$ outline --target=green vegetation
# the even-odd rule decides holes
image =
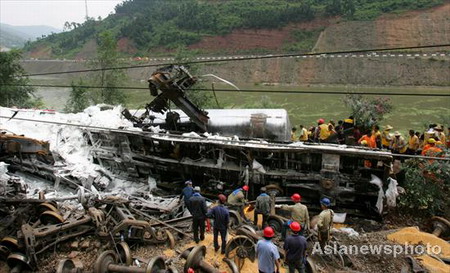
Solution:
[[[9,52],[0,52],[0,106],[11,107],[29,108],[42,106],[42,101],[34,95],[35,90],[31,87],[25,85],[29,84],[29,78],[24,76],[26,74],[19,62],[21,58],[21,51],[13,50]]]
[[[364,98],[362,95],[350,94],[343,99],[345,105],[350,108],[351,116],[354,116],[355,124],[364,132],[372,129],[373,125],[379,124],[383,119],[384,115],[392,111],[392,105],[388,97],[378,97],[370,99]]]
[[[91,92],[92,94],[91,100],[96,104],[100,103],[113,104],[121,104],[125,103],[126,99],[124,92],[116,87],[121,86],[128,80],[124,70],[102,70],[106,68],[117,67],[121,65],[118,55],[117,44],[115,38],[111,32],[106,31],[99,34],[97,41],[97,56],[94,60],[90,62],[90,67],[93,69],[102,69],[101,71],[93,73],[91,82],[96,86],[101,86],[102,88]]]
[[[81,112],[89,106],[90,104],[89,93],[88,95],[89,90],[87,88],[79,87],[84,85],[82,79],[81,79],[77,82],[71,82],[72,90],[70,91],[70,95],[69,99],[66,104],[64,110],[64,112],[69,113],[76,113]]]
[[[124,70],[102,70],[105,68],[117,67],[121,65],[120,61],[118,57],[117,44],[112,33],[108,31],[100,33],[97,39],[97,57],[89,63],[90,68],[95,69],[101,69],[100,71],[92,73],[89,79],[89,83],[95,86],[103,87],[96,89],[89,89],[78,87],[72,82],[72,89],[70,94],[70,98],[66,105],[65,110],[69,112],[77,112],[81,111],[91,104],[95,104],[104,103],[113,105],[118,104],[125,104],[127,99],[125,93],[120,89],[128,80]],[[82,86],[83,81],[80,79],[78,86]]]
[[[64,28],[70,32],[49,35],[36,42],[26,44],[25,49],[29,50],[41,46],[51,47],[54,56],[74,56],[87,42],[96,38],[99,33],[108,30],[118,39],[125,38],[142,53],[146,53],[160,49],[168,49],[173,50],[181,46],[186,46],[197,42],[206,36],[225,35],[236,29],[268,29],[280,28],[290,23],[309,21],[316,17],[329,16],[341,16],[350,20],[371,20],[384,13],[426,8],[441,4],[445,0],[292,0],[233,0],[223,1],[173,0],[169,1],[159,0],[136,0],[123,2],[116,7],[116,13],[103,20],[90,18],[82,24],[66,22]],[[308,50],[316,37],[318,31],[312,31],[308,33],[293,32],[294,43],[286,46],[284,50]]]
[[[399,202],[401,207],[417,213],[430,215],[441,214],[448,210],[448,201],[450,189],[450,165],[447,161],[433,160],[410,160],[405,162],[404,168],[405,170],[405,182],[403,186],[405,189],[405,194],[399,196]]]
[[[300,30],[296,29],[291,32],[291,36],[293,39],[293,43],[286,44],[283,49],[287,52],[310,52],[313,48],[320,34],[321,30],[322,29],[312,31],[308,31]]]

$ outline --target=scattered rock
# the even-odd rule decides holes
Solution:
[[[98,249],[102,246],[101,242],[96,240],[96,241],[93,242],[94,247]]]
[[[79,247],[79,242],[78,241],[74,241],[70,244],[70,248],[73,249],[78,249]]]
[[[81,242],[80,245],[81,249],[85,249],[89,248],[90,244],[90,240],[85,240]]]
[[[72,251],[72,253],[71,251],[67,257],[70,259],[72,259],[78,256],[80,253],[79,251]]]

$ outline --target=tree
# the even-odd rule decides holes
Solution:
[[[350,18],[353,17],[354,14],[356,10],[354,0],[343,0],[342,5],[342,11],[344,15]]]
[[[126,101],[126,97],[123,91],[118,88],[117,87],[126,82],[128,77],[126,75],[123,70],[117,69],[111,70],[102,70],[96,73],[92,80],[94,85],[102,87],[101,89],[91,92],[92,96],[91,98],[94,103],[119,104],[124,104]],[[103,69],[121,66],[117,49],[117,44],[115,39],[111,32],[107,31],[100,33],[97,40],[98,47],[97,48],[97,57],[90,63],[90,67],[94,69]]]
[[[70,93],[70,97],[66,105],[64,110],[65,112],[69,112],[76,113],[81,112],[90,105],[90,100],[88,94],[89,90],[87,88],[81,87],[79,86],[83,86],[83,81],[81,78],[77,83],[73,82],[71,83],[72,89]]]
[[[64,24],[63,31],[71,30],[72,28],[71,22],[70,24],[67,20]]]
[[[329,15],[333,16],[342,14],[341,0],[329,0],[325,7],[326,13]]]
[[[24,76],[26,74],[24,69],[19,63],[21,56],[20,51],[14,50],[7,52],[0,52],[0,105],[8,107],[36,107],[42,105],[42,101],[34,95],[35,90],[29,86],[29,81],[28,77]]]
[[[371,129],[373,125],[378,124],[382,120],[384,115],[390,112],[393,108],[390,102],[389,98],[383,97],[378,97],[373,99],[369,99],[365,98],[361,95],[352,94],[348,94],[344,99],[345,105],[350,108],[352,117],[354,117],[355,123],[363,132]]]

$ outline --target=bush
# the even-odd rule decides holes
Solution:
[[[371,99],[364,98],[362,95],[352,94],[348,94],[344,99],[345,105],[351,109],[351,115],[354,117],[355,123],[361,130],[363,132],[367,131],[372,129],[372,126],[377,124],[383,120],[384,115],[392,111],[392,105],[389,98],[385,97],[379,97]]]
[[[442,213],[445,209],[448,209],[449,204],[448,202],[450,186],[450,163],[447,161],[414,159],[405,162],[404,166],[405,174],[405,182],[403,186],[407,192],[399,197],[399,206],[406,209],[431,215]]]

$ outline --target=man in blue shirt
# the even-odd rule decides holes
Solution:
[[[204,197],[200,195],[200,187],[196,186],[194,189],[194,192],[192,196],[189,200],[189,204],[192,216],[193,222],[193,233],[195,242],[198,243],[204,240],[206,214],[207,212],[206,201]],[[200,239],[199,236],[199,231],[200,233]]]
[[[293,234],[289,236],[285,239],[284,248],[286,256],[285,261],[289,268],[289,273],[295,273],[296,269],[300,273],[305,273],[306,250],[307,246],[306,238],[298,234],[301,230],[301,225],[297,222],[292,222],[289,226],[293,233]]]
[[[263,232],[264,239],[258,240],[256,247],[256,252],[258,260],[258,267],[259,273],[279,273],[280,268],[280,264],[279,259],[280,259],[280,255],[277,248],[271,240],[274,236],[274,231],[272,227],[266,227]]]
[[[266,193],[266,189],[267,188],[263,187],[261,189],[261,193],[256,199],[255,209],[254,214],[254,223],[257,227],[258,223],[258,215],[262,214],[262,228],[264,228],[265,227],[267,223],[267,219],[270,213],[271,207],[271,200],[270,196]]]
[[[221,244],[221,253],[224,254],[225,252],[226,242],[227,230],[229,222],[229,211],[224,204],[227,199],[225,195],[221,194],[218,196],[219,200],[219,205],[209,210],[206,216],[214,219],[213,230],[214,242],[214,246],[216,253],[219,249],[218,238],[219,232],[220,234],[222,243]]]
[[[183,197],[186,208],[190,211],[189,204],[189,199],[192,197],[193,193],[192,181],[190,180],[189,180],[185,182],[185,188],[183,188],[181,196]]]

